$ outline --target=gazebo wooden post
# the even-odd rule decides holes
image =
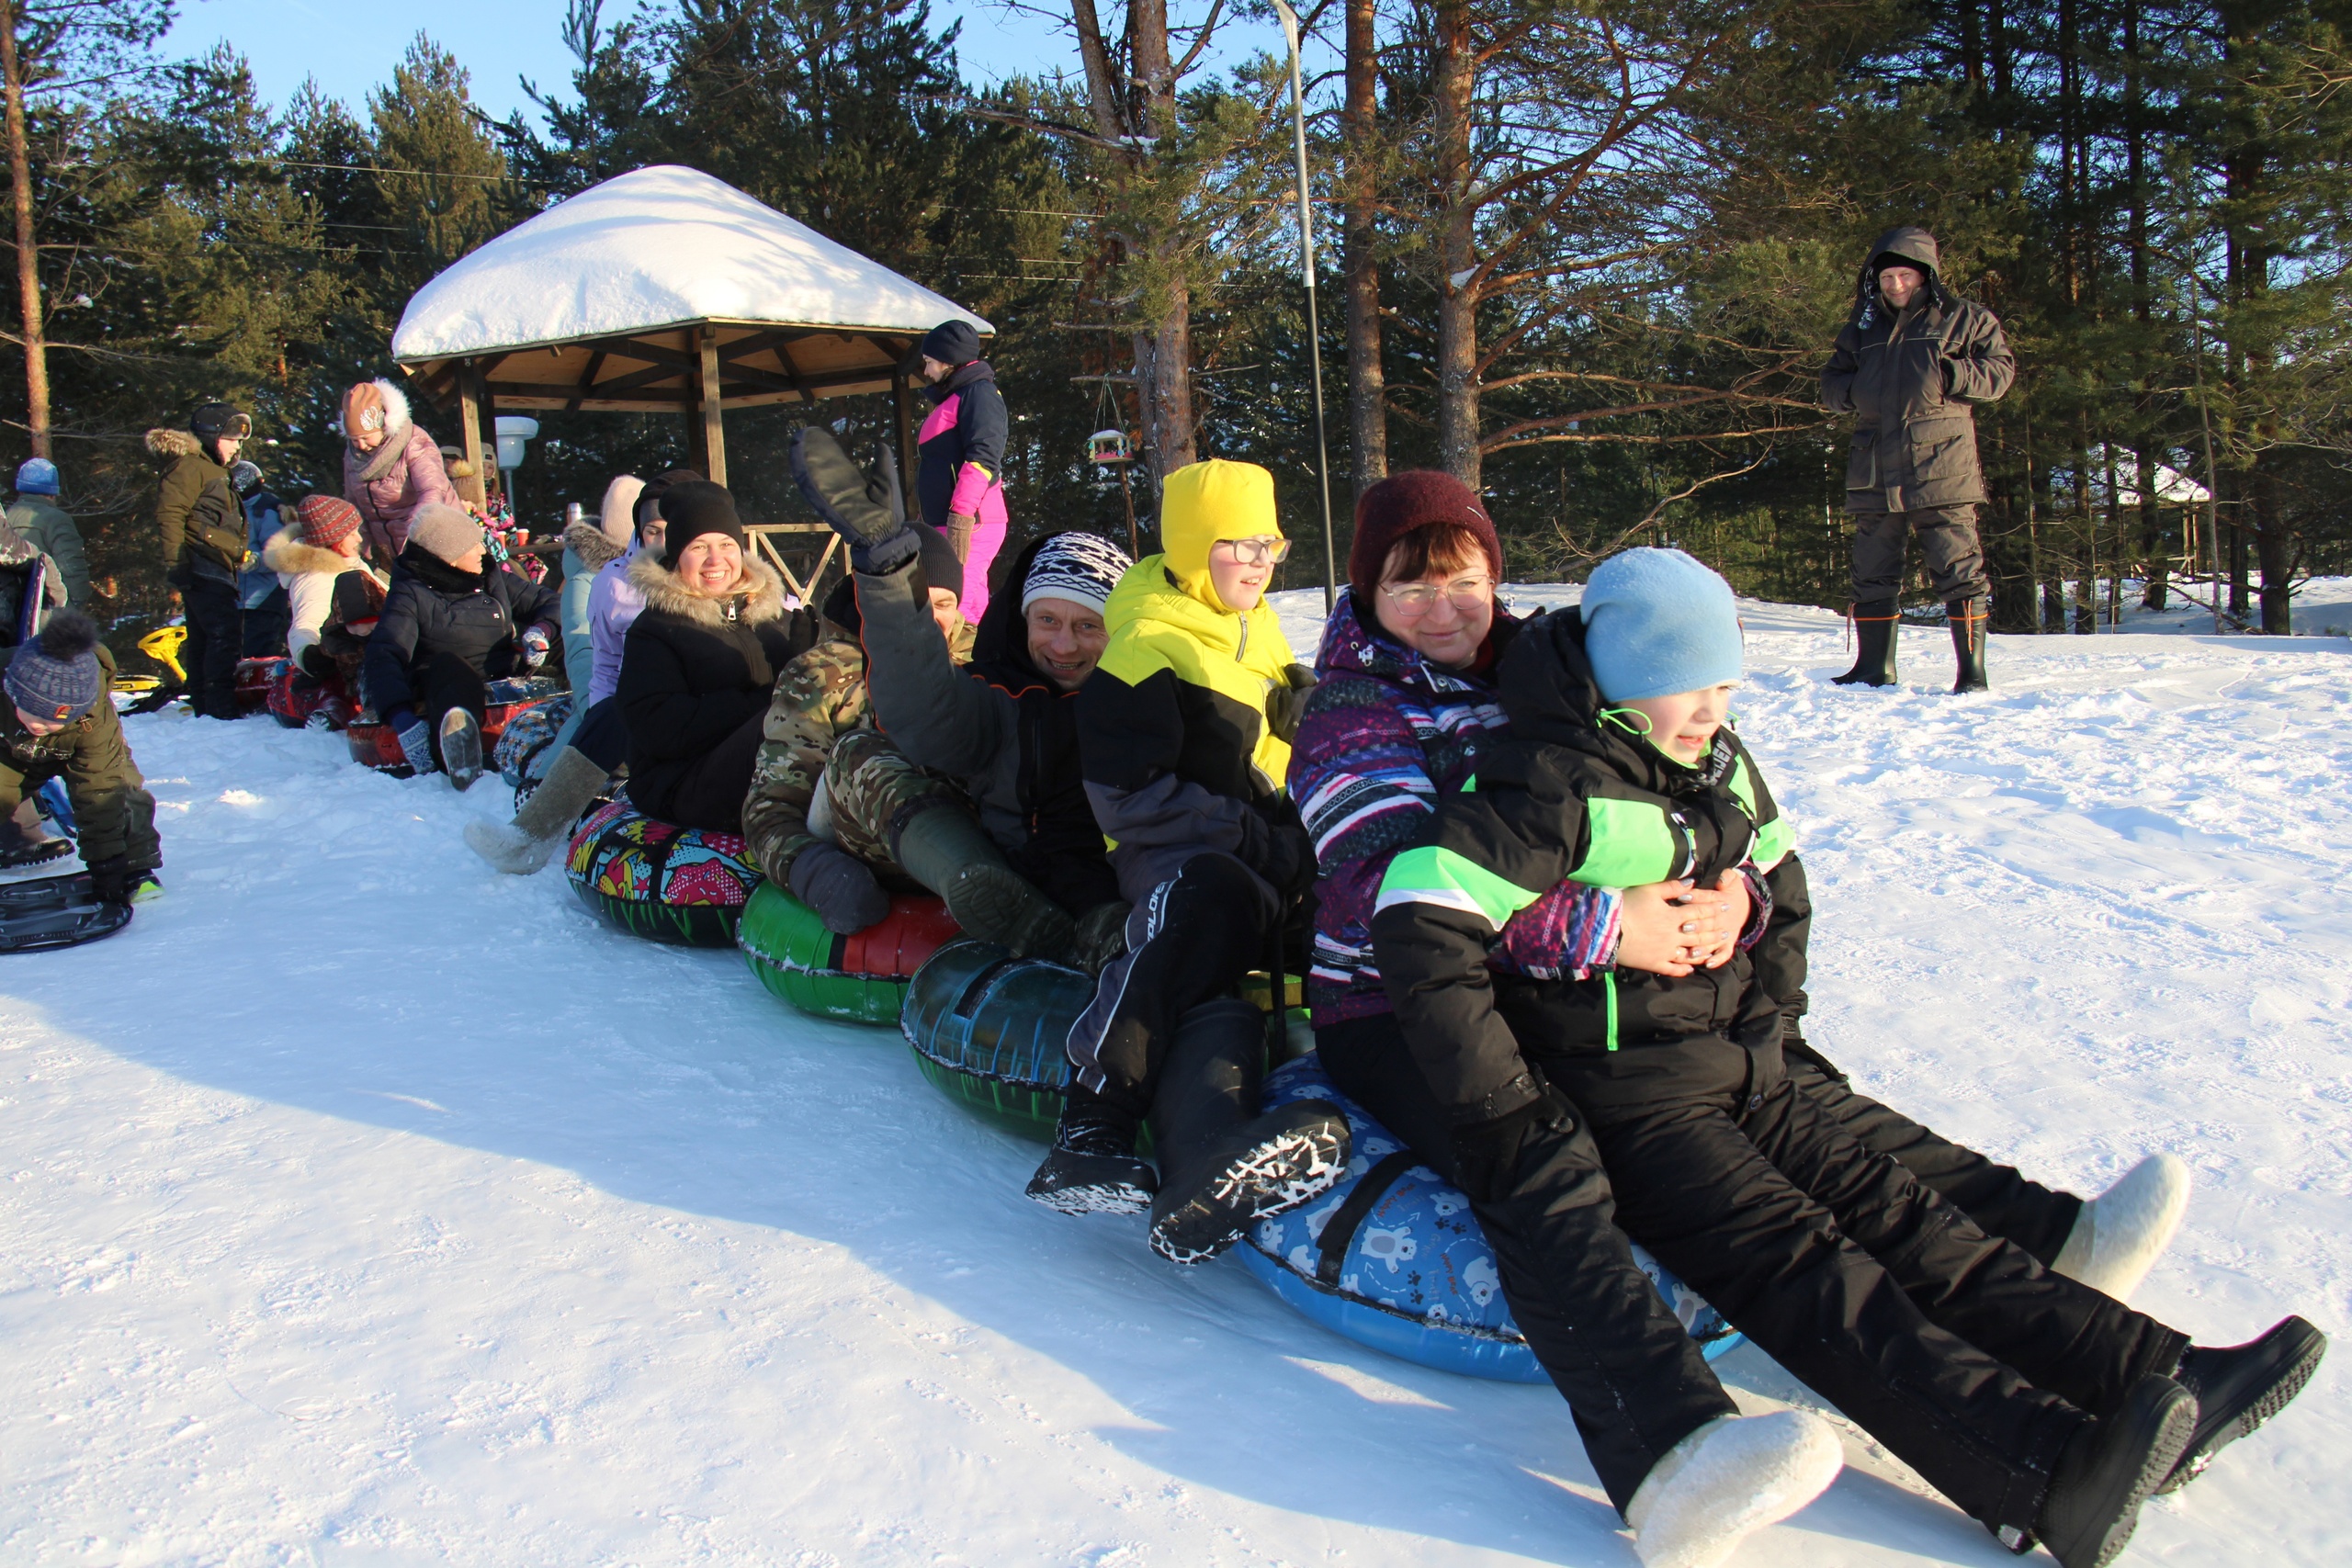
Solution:
[[[894,436],[900,471],[902,493],[909,496],[913,494],[916,447],[913,437],[916,433],[911,415],[911,386],[904,369],[893,369],[891,380]]]
[[[481,434],[481,391],[474,360],[467,359],[460,363],[457,378],[463,456],[471,469],[470,475],[453,481],[460,498],[478,507],[487,506],[483,479],[484,462]]]
[[[699,330],[698,389],[702,421],[702,436],[707,474],[711,482],[724,486],[728,482],[722,422],[721,374],[715,327],[706,322]]]

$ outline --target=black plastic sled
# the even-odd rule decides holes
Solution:
[[[132,910],[129,905],[106,905],[95,899],[86,871],[72,874],[0,885],[0,952],[28,952],[70,947],[110,936],[131,923]]]

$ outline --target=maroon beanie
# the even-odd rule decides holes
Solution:
[[[1458,524],[1467,527],[1477,539],[1498,584],[1502,575],[1503,557],[1496,527],[1474,491],[1453,475],[1432,470],[1407,470],[1387,477],[1368,489],[1358,502],[1349,572],[1350,582],[1359,606],[1369,605],[1392,549],[1409,534],[1433,525]]]

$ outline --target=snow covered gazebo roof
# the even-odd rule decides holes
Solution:
[[[938,322],[958,318],[990,334],[987,321],[707,175],[678,165],[654,165],[612,178],[531,219],[449,266],[413,297],[393,336],[392,355],[436,398],[457,391],[467,363],[501,408],[672,412],[704,406],[700,376],[708,349],[714,349],[720,402],[743,405],[884,390],[914,342]]]

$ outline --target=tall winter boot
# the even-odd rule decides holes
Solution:
[[[2188,1445],[2199,1416],[2197,1399],[2173,1380],[2153,1375],[2142,1379],[2129,1392],[2120,1408],[2101,1418],[2087,1418],[2061,1452],[2039,1509],[2032,1533],[2064,1568],[2104,1568],[2120,1552],[2135,1529],[2143,1504],[2169,1473]],[[2000,1539],[2020,1552],[2025,1549],[2004,1529]]]
[[[1894,600],[1881,600],[1856,604],[1853,612],[1858,645],[1857,660],[1849,671],[1832,679],[1835,684],[1864,684],[1879,688],[1896,683],[1896,633],[1899,614]]]
[[[1190,1265],[1217,1255],[1238,1241],[1253,1220],[1295,1209],[1333,1186],[1349,1163],[1350,1137],[1344,1116],[1329,1101],[1306,1099],[1259,1114],[1266,1045],[1266,1017],[1249,1002],[1227,998],[1197,1007],[1180,1019],[1162,1069],[1150,1120],[1162,1174],[1151,1217],[1150,1245],[1162,1258]]]
[[[1016,956],[1062,956],[1069,947],[1076,927],[1068,913],[1012,868],[1002,852],[982,828],[960,809],[942,806],[920,812],[905,824],[892,848],[896,861],[912,878],[942,896],[963,931],[976,939],[1003,946]]]
[[[2156,1489],[2160,1494],[2173,1492],[2202,1472],[2220,1450],[2278,1414],[2301,1391],[2317,1370],[2328,1345],[2325,1336],[2304,1319],[2290,1315],[2254,1342],[2231,1348],[2191,1347],[2184,1355],[2174,1379],[2197,1401],[2197,1417],[2188,1443],[2171,1472]]]
[[[525,876],[537,873],[568,840],[572,824],[609,781],[607,771],[576,749],[567,746],[560,752],[537,788],[507,825],[478,820],[465,825],[467,843],[498,871]]]
[[[1073,1081],[1065,1089],[1065,1101],[1050,1150],[1024,1190],[1029,1199],[1067,1213],[1136,1213],[1150,1205],[1157,1188],[1152,1167],[1136,1155],[1140,1124],[1136,1117]]]
[[[1985,640],[1988,614],[1987,601],[1980,598],[1951,601],[1947,608],[1958,673],[1952,694],[1990,690],[1985,669]]]
[[[443,715],[438,729],[439,750],[442,764],[454,788],[462,793],[480,778],[483,770],[481,738],[478,721],[469,710],[455,706]]]
[[[1826,1491],[1842,1469],[1842,1447],[1835,1430],[1825,1418],[1809,1411],[1788,1409],[1758,1416],[1717,1417],[1691,1432],[1658,1459],[1630,1500],[1625,1514],[1643,1568],[1713,1568],[1727,1560],[1747,1535],[1789,1517]]]
[[[2126,1302],[2172,1241],[2185,1214],[2191,1181],[2188,1167],[2171,1154],[2155,1154],[2143,1159],[2100,1195],[2084,1203],[2064,1244],[2050,1268],[2119,1302]]]

